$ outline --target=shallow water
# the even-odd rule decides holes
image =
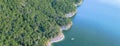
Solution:
[[[73,20],[73,25],[70,30],[66,31],[64,31],[65,39],[63,41],[56,43],[53,44],[53,46],[120,46],[120,7],[113,5],[101,2],[99,1],[101,0],[84,0],[83,4],[81,6],[77,8],[78,12],[77,12],[76,16],[73,17],[72,22]],[[75,40],[72,40],[73,39]]]

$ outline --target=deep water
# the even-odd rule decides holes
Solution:
[[[116,6],[109,4],[101,2],[98,0],[84,0],[83,4],[79,7],[77,9],[78,13],[77,11],[76,17],[75,15],[72,20],[73,21],[73,25],[70,30],[66,31],[64,31],[65,39],[63,41],[56,43],[53,44],[53,46],[120,46],[120,7],[118,6]]]

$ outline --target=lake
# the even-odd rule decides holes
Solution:
[[[56,43],[53,44],[53,46],[120,46],[120,9],[119,5],[113,3],[115,1],[113,0],[112,0],[113,2],[111,2],[108,0],[104,1],[98,0],[84,0],[82,5],[79,7],[77,9],[78,13],[77,11],[76,17],[75,15],[72,20],[73,21],[73,25],[70,30],[64,31],[65,39],[63,41]]]

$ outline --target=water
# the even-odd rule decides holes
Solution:
[[[73,16],[73,25],[71,29],[67,31],[64,31],[65,39],[63,41],[56,43],[53,44],[53,46],[120,46],[120,7],[114,4],[115,5],[113,5],[109,3],[102,2],[102,0],[100,3],[100,0],[84,0],[83,4],[81,6],[77,8],[78,12],[74,18]]]

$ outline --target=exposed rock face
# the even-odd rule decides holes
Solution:
[[[61,30],[67,30],[71,28],[72,24],[72,22],[68,24],[69,25],[63,26],[61,28]]]
[[[84,0],[82,0],[78,3],[74,4],[76,7],[81,5],[83,1]]]
[[[72,12],[69,12],[68,14],[64,15],[69,18],[70,17],[72,17],[76,14],[77,10],[76,10]],[[82,4],[82,0],[78,3],[73,5],[77,6],[76,7],[81,5]]]
[[[69,18],[74,16],[75,15],[77,11],[72,11],[74,12],[71,12],[65,15],[65,16]]]
[[[63,30],[67,30],[70,29],[73,23],[71,21],[68,25],[62,26],[61,25],[60,31],[61,31],[59,35],[56,37],[52,39],[48,42],[47,46],[51,46],[52,43],[57,42],[58,42],[64,39],[64,36],[62,32]],[[74,16],[75,15],[77,11],[76,10],[74,11],[69,13],[65,15],[65,16],[69,18]],[[75,4],[76,7],[82,4],[82,1],[78,2],[80,3]]]
[[[47,46],[51,46],[52,43],[58,42],[63,40],[64,38],[64,34],[63,34],[61,29],[59,30],[61,30],[60,34],[56,37],[51,39],[50,40],[47,44]]]

